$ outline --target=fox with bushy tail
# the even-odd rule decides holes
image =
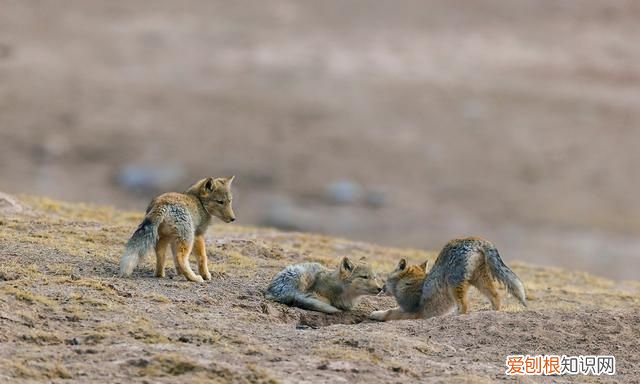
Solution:
[[[406,259],[401,259],[396,268],[389,276],[385,284],[385,292],[395,297],[399,306],[393,309],[371,313],[370,319],[380,321],[425,318],[446,314],[457,306],[459,315],[468,312],[467,292],[470,285],[474,286],[484,295],[489,298],[494,309],[498,311],[502,305],[495,282],[501,283],[523,306],[527,305],[524,285],[515,273],[504,264],[496,248],[491,242],[475,237],[451,240],[439,254],[431,270],[427,273],[427,262],[420,265],[407,265]]]
[[[265,293],[265,298],[291,306],[330,314],[350,310],[356,305],[361,297],[365,295],[376,295],[382,291],[382,281],[368,263],[360,262],[354,265],[348,257],[344,257],[340,262],[337,269],[332,270],[318,263],[310,262],[288,266],[275,275]]]
[[[199,282],[212,279],[208,268],[204,234],[214,216],[227,223],[235,221],[235,215],[232,208],[231,184],[234,178],[209,178],[198,181],[183,193],[165,193],[153,199],[147,208],[145,217],[126,244],[125,249],[120,261],[120,276],[129,277],[142,258],[153,248],[156,254],[155,277],[164,277],[167,247],[171,247],[177,272],[191,281]],[[192,251],[196,254],[199,276],[191,270],[188,258]]]

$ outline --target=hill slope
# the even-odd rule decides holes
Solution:
[[[0,197],[0,381],[68,379],[77,382],[172,382],[179,381],[204,382],[405,382],[419,379],[424,382],[491,382],[504,379],[506,354],[603,354],[616,356],[618,377],[562,377],[565,381],[639,380],[640,282],[615,283],[585,273],[538,267],[506,259],[536,298],[525,311],[510,297],[503,312],[491,311],[488,301],[473,290],[470,314],[418,321],[374,323],[364,320],[370,311],[392,307],[392,298],[366,298],[354,313],[335,315],[311,313],[266,301],[261,293],[271,277],[284,265],[310,259],[330,264],[342,256],[366,257],[382,272],[391,270],[398,258],[405,257],[414,262],[435,257],[435,253],[388,248],[327,237],[229,225],[216,225],[207,233],[210,268],[216,272],[213,281],[200,285],[187,282],[170,270],[168,279],[154,279],[151,257],[141,264],[131,280],[116,277],[118,260],[124,242],[140,220],[142,214],[31,197]]]

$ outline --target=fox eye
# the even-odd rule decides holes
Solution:
[[[216,203],[222,205],[224,204],[224,200],[216,200]]]
[[[365,279],[369,279],[371,277],[368,275],[362,275],[361,278]]]

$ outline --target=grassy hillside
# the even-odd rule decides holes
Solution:
[[[334,315],[311,313],[266,301],[261,293],[271,277],[286,264],[311,260],[333,265],[341,256],[367,257],[380,272],[390,271],[401,256],[413,262],[435,258],[435,253],[409,249],[393,249],[336,238],[230,225],[215,225],[207,234],[209,260],[214,280],[196,285],[170,271],[167,279],[154,279],[151,257],[144,261],[130,280],[116,277],[121,248],[143,215],[139,212],[124,212],[105,207],[65,203],[37,197],[0,197],[0,382],[26,380],[64,382],[227,382],[250,383],[296,382],[491,382],[504,379],[505,357],[510,354],[611,354],[617,357],[618,377],[565,377],[561,380],[580,382],[616,380],[627,382],[640,380],[640,347],[640,282],[614,282],[582,272],[540,267],[503,257],[525,283],[535,300],[524,310],[509,296],[503,312],[492,311],[487,300],[472,290],[470,315],[377,324],[364,319],[373,310],[394,306],[392,298],[367,297],[353,313]]]

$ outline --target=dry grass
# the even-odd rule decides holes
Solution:
[[[8,285],[0,285],[0,291],[1,291],[7,294],[13,295],[16,299],[32,304],[36,303],[51,307],[55,306],[56,302],[47,297],[16,286]]]
[[[23,334],[19,336],[19,340],[29,343],[39,345],[55,345],[63,343],[61,336],[60,338],[55,332],[56,331],[49,330],[48,331],[35,329],[28,332],[30,333]]]
[[[133,320],[122,328],[128,329],[128,334],[137,340],[150,344],[161,343],[165,343],[169,341],[167,337],[159,331],[156,328],[150,321],[144,318],[138,318]]]
[[[393,269],[401,257],[412,263],[435,259],[436,253],[410,249],[396,249],[308,234],[285,234],[267,230],[222,227],[207,236],[209,265],[215,279],[202,284],[189,283],[180,276],[156,280],[148,259],[140,266],[133,279],[113,278],[123,243],[139,220],[139,214],[127,214],[107,208],[58,203],[47,199],[31,198],[29,213],[4,218],[0,239],[12,255],[0,261],[0,310],[7,314],[0,316],[0,341],[13,343],[24,351],[20,358],[7,359],[9,353],[0,351],[1,366],[11,379],[53,380],[71,377],[76,359],[99,353],[106,365],[89,367],[87,381],[107,372],[119,376],[112,381],[137,375],[149,380],[177,377],[181,381],[204,382],[273,383],[278,375],[279,359],[307,362],[305,369],[327,380],[333,375],[372,375],[394,381],[415,381],[429,375],[443,375],[444,381],[463,382],[486,382],[487,361],[456,375],[444,370],[448,358],[473,348],[473,339],[463,346],[453,345],[458,336],[464,338],[470,324],[462,325],[453,338],[436,340],[429,337],[465,321],[465,317],[444,319],[432,326],[416,325],[414,330],[404,322],[388,325],[372,324],[352,325],[365,320],[368,311],[393,305],[392,299],[367,298],[352,313],[330,316],[290,308],[266,301],[261,293],[271,276],[287,264],[316,261],[333,268],[344,255],[357,262],[362,258],[383,275]],[[487,299],[474,290],[470,291],[470,316],[479,315],[493,326],[492,318],[498,316],[522,317],[527,324],[539,314],[552,318],[558,314],[576,316],[581,313],[606,310],[612,313],[640,310],[640,282],[618,283],[580,272],[508,262],[524,282],[532,299],[526,309],[506,295],[502,312],[493,312]],[[320,328],[316,330],[297,330],[295,324]],[[445,361],[430,368],[424,361]],[[115,367],[109,361],[133,361]],[[344,362],[346,371],[330,362]],[[609,326],[613,333],[618,331],[615,323]],[[408,363],[407,356],[421,364]],[[572,338],[574,330],[562,334]],[[354,381],[358,376],[345,376]]]
[[[54,362],[55,363],[48,362],[44,363],[22,362],[12,362],[12,369],[16,377],[27,379],[40,379],[44,378],[51,379],[70,379],[74,376],[60,363]]]

